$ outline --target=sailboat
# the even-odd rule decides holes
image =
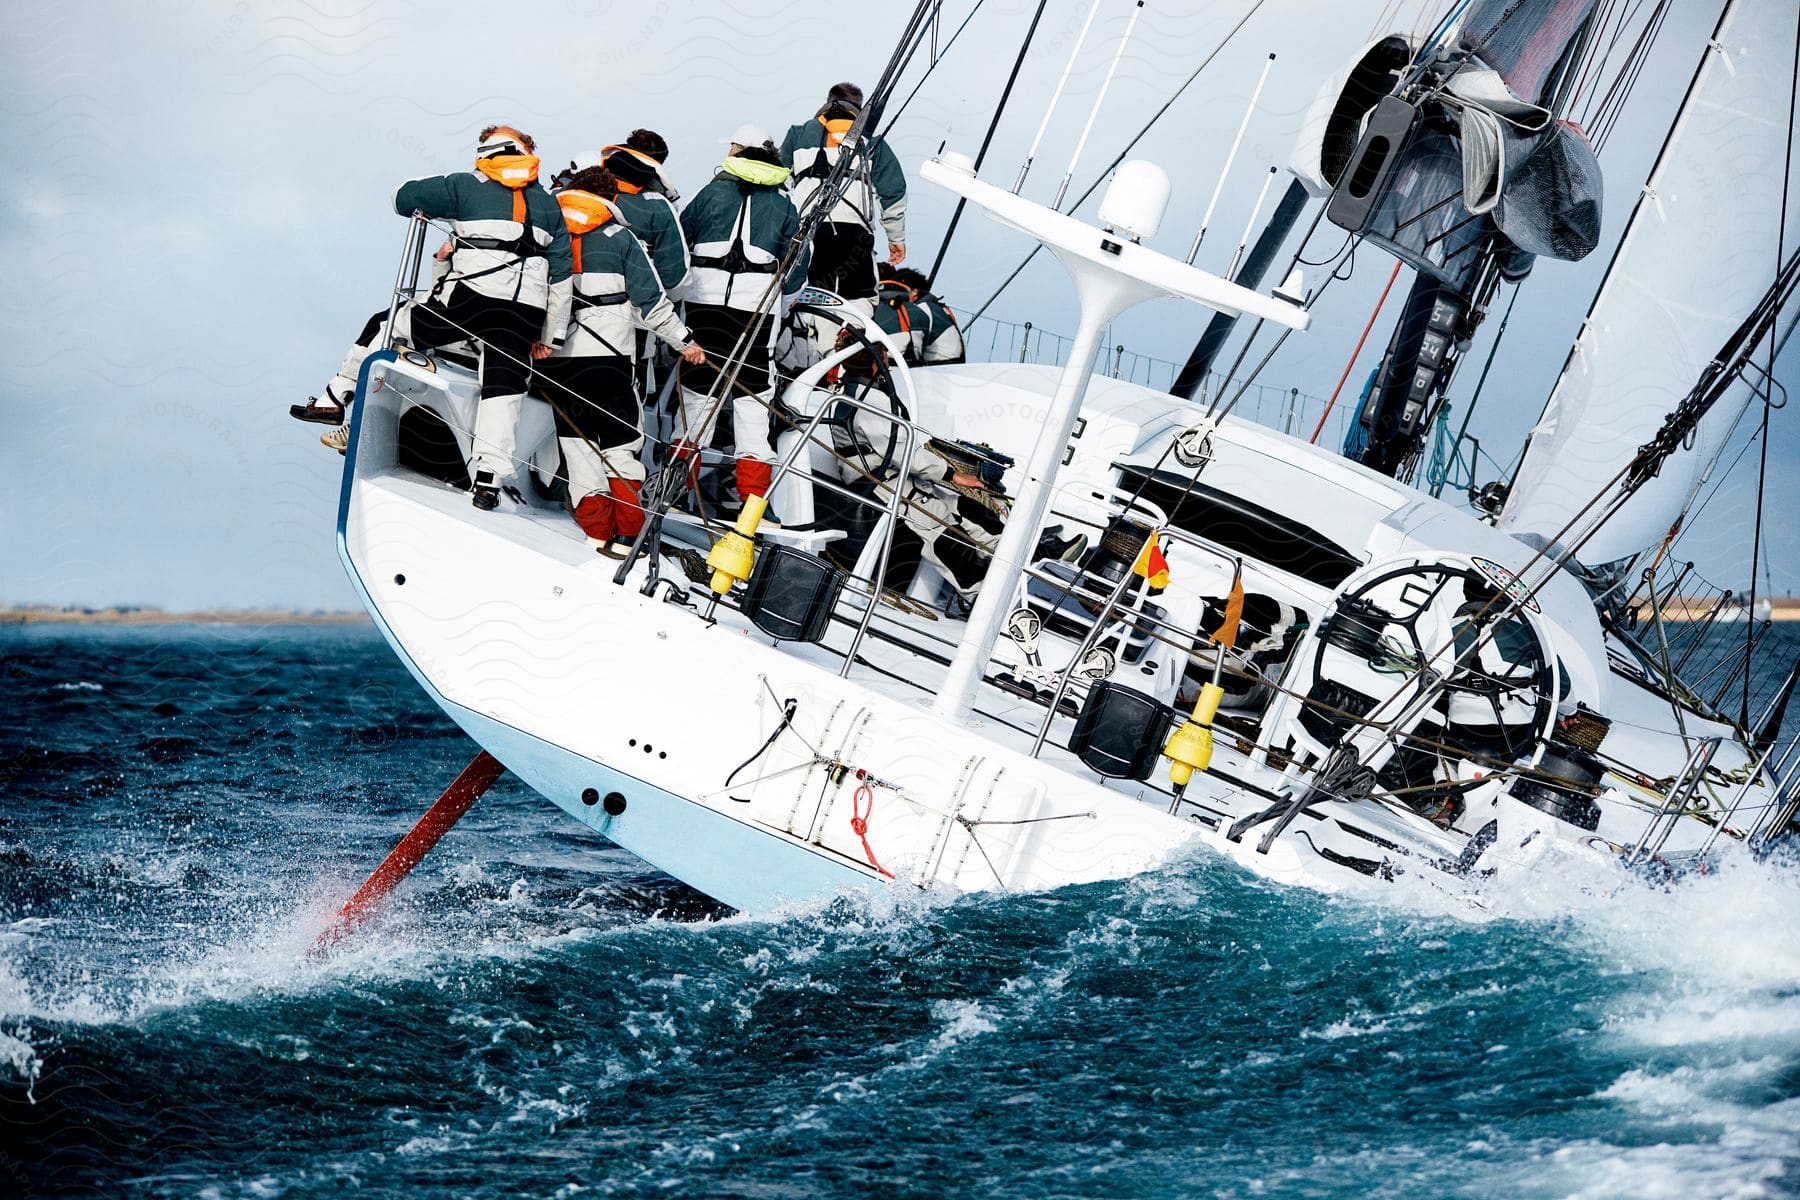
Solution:
[[[557,445],[548,406],[529,400],[520,419],[518,497],[491,514],[468,503],[474,381],[455,361],[391,345],[363,364],[346,448],[336,536],[350,580],[394,652],[436,703],[493,758],[573,819],[724,904],[753,913],[854,889],[1032,890],[1126,876],[1199,852],[1278,882],[1336,891],[1413,880],[1482,905],[1497,876],[1557,873],[1568,860],[1627,875],[1701,865],[1728,845],[1768,846],[1790,826],[1800,794],[1800,747],[1776,740],[1782,706],[1734,716],[1680,679],[1661,623],[1631,626],[1641,581],[1696,492],[1738,416],[1768,391],[1759,360],[1792,332],[1794,265],[1779,235],[1797,18],[1790,6],[1731,0],[1697,56],[1695,75],[1512,485],[1481,512],[1405,482],[1475,324],[1500,285],[1594,248],[1599,170],[1585,135],[1559,117],[1581,71],[1619,79],[1593,0],[1463,3],[1433,27],[1378,38],[1320,94],[1284,200],[1250,254],[1217,275],[1161,228],[1172,180],[1149,161],[1121,162],[1092,220],[1038,201],[949,148],[916,171],[1058,258],[1082,307],[1065,366],[1000,361],[909,369],[901,347],[829,293],[802,293],[797,309],[838,337],[787,381],[772,501],[782,525],[762,529],[753,503],[730,525],[688,506],[680,470],[660,469],[645,490],[648,525],[623,562],[595,553],[557,494]],[[1364,446],[1354,458],[1231,414],[1234,381],[1191,399],[1204,367],[1172,394],[1095,372],[1108,324],[1138,302],[1174,295],[1208,316],[1210,339],[1308,337],[1326,288],[1294,270],[1265,292],[1262,278],[1308,207],[1321,227],[1413,266],[1417,282],[1363,412]],[[929,450],[991,456],[1007,497],[1005,523],[971,604],[908,547],[904,464]],[[922,3],[846,144],[870,129],[932,10]],[[413,220],[394,303],[414,295],[429,223]],[[819,191],[826,209],[857,169],[851,152]]]

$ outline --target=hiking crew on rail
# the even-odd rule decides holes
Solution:
[[[473,172],[413,179],[396,189],[394,211],[448,220],[452,238],[437,256],[442,268],[426,301],[401,306],[392,333],[418,351],[475,342],[481,393],[472,429],[472,502],[480,509],[496,508],[500,489],[515,470],[517,420],[527,390],[533,348],[545,348],[567,320],[573,267],[569,239],[559,205],[537,181],[539,162],[530,136],[504,125],[487,127],[480,135]],[[302,420],[342,422],[363,361],[373,346],[387,341],[386,311],[373,316],[320,397],[289,410]]]
[[[549,351],[537,354],[538,392],[552,406],[574,519],[602,552],[610,552],[614,538],[634,539],[644,524],[638,490],[647,473],[638,455],[643,441],[641,405],[635,377],[634,318],[678,352],[689,366],[702,366],[707,358],[675,311],[644,248],[617,218],[618,181],[603,167],[590,167],[578,173],[557,196],[570,235],[573,264],[573,292],[568,322]]]
[[[844,296],[906,344],[912,362],[930,362],[954,320],[899,264],[905,257],[906,180],[891,149],[872,134],[851,187],[819,224],[812,246],[797,246],[802,210],[837,164],[863,99],[859,87],[840,82],[812,119],[790,128],[779,147],[759,125],[740,126],[713,177],[683,208],[666,172],[667,142],[644,128],[559,173],[555,195],[540,184],[535,139],[513,126],[496,124],[481,130],[472,171],[409,180],[395,192],[394,209],[447,225],[450,236],[434,257],[430,294],[398,306],[390,332],[386,310],[372,316],[321,394],[289,409],[293,417],[335,426],[320,440],[342,452],[348,443],[348,411],[365,358],[381,344],[474,358],[480,389],[469,429],[452,430],[464,443],[474,507],[491,511],[509,495],[522,500],[517,424],[528,389],[551,405],[571,513],[600,549],[641,529],[638,489],[645,476],[642,362],[662,375],[667,362],[645,351],[649,336],[676,350],[678,417],[669,453],[699,479],[702,452],[725,446],[735,496],[716,491],[721,510],[768,491],[774,455],[770,422],[777,380],[771,359],[778,322],[808,278]],[[874,228],[879,221],[887,238],[887,261],[877,270]]]

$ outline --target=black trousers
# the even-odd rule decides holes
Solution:
[[[552,404],[558,437],[582,437],[603,449],[635,445],[642,435],[641,410],[631,363],[621,356],[588,356],[545,359],[534,364],[533,392]]]
[[[773,317],[766,315],[758,319],[753,313],[725,306],[689,302],[687,306],[687,322],[693,338],[705,351],[708,360],[704,366],[683,365],[681,385],[687,391],[709,393],[732,352],[746,331],[751,330],[743,352],[743,364],[737,375],[738,390],[733,395],[768,393],[772,386],[770,375],[770,351]]]
[[[453,288],[448,303],[434,298],[401,310],[399,333],[416,350],[429,351],[474,338],[480,351],[479,368],[482,398],[524,394],[530,374],[530,346],[541,336],[545,310],[516,302],[484,296],[463,285]],[[357,341],[363,347],[374,347],[389,314],[384,309],[371,317]]]
[[[808,274],[808,281],[848,299],[873,298],[877,292],[874,236],[871,230],[855,224],[828,221],[820,225],[816,234]]]

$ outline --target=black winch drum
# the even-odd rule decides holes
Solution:
[[[779,640],[819,643],[826,633],[845,580],[844,571],[824,559],[790,547],[766,544],[761,549],[747,584],[741,608],[759,630]]]
[[[1145,780],[1160,755],[1169,728],[1175,717],[1174,709],[1151,696],[1109,681],[1096,682],[1090,689],[1071,735],[1069,747],[1088,767],[1109,778]]]

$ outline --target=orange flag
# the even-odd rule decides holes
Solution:
[[[1146,542],[1133,566],[1133,572],[1141,577],[1145,578],[1151,587],[1159,589],[1166,588],[1170,583],[1169,566],[1161,549],[1159,537],[1153,534]]]
[[[1224,647],[1235,649],[1235,644],[1242,621],[1245,595],[1241,574],[1241,561],[1237,566],[1229,593],[1225,603],[1223,618],[1218,628],[1209,635],[1211,641]]]

